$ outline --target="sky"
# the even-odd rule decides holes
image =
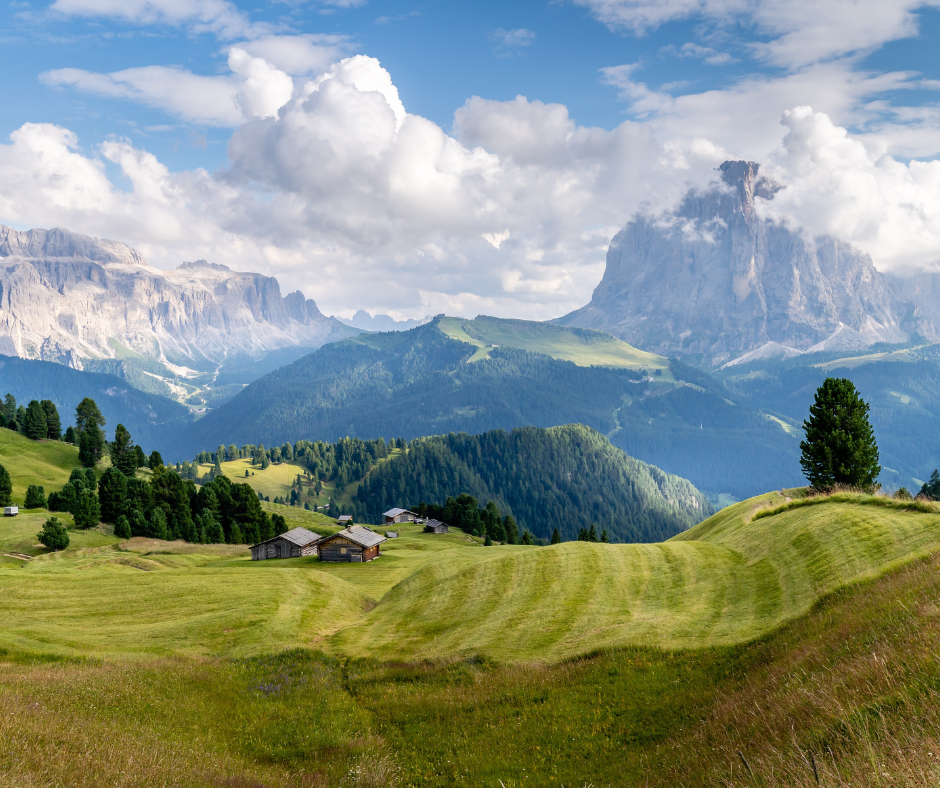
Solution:
[[[689,188],[708,188],[722,160],[752,159],[786,188],[763,208],[768,217],[813,234],[833,234],[866,250],[880,269],[905,273],[940,269],[940,0],[568,0],[464,3],[439,0],[282,0],[239,3],[222,0],[13,0],[0,16],[0,56],[6,77],[0,84],[0,221],[19,229],[56,227],[130,243],[159,269],[197,258],[278,277],[283,293],[299,288],[326,313],[350,316],[359,309],[406,318],[439,313],[549,319],[586,304],[603,273],[606,249],[613,236],[637,211],[664,215]]]

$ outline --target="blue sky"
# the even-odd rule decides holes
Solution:
[[[198,257],[279,276],[287,289],[298,285],[328,310],[351,315],[358,307],[410,317],[440,311],[550,317],[581,305],[601,276],[609,237],[637,210],[665,210],[689,185],[705,185],[723,157],[756,158],[788,186],[773,215],[816,232],[832,232],[869,250],[883,268],[933,268],[940,257],[940,232],[931,219],[940,203],[937,171],[940,13],[933,2],[860,0],[659,0],[574,0],[458,3],[439,0],[234,3],[218,0],[58,0],[8,3],[0,32],[4,72],[0,137],[13,136],[0,152],[0,221],[22,227],[58,225],[131,242],[161,268]]]

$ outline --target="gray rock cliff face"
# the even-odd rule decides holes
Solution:
[[[557,321],[566,325],[603,329],[643,349],[669,355],[702,354],[719,361],[735,358],[771,343],[799,350],[854,350],[879,342],[904,342],[915,331],[931,336],[937,334],[929,320],[922,319],[913,305],[873,264],[869,255],[832,237],[807,238],[804,234],[760,217],[759,201],[772,199],[779,187],[759,175],[759,165],[753,162],[725,162],[720,168],[722,183],[707,192],[690,192],[674,213],[663,216],[636,215],[612,241],[608,250],[606,271],[589,304]]]
[[[271,350],[294,345],[314,347],[357,332],[322,314],[314,303],[298,291],[282,297],[277,280],[260,274],[235,272],[222,265],[199,261],[180,265],[175,271],[164,272],[149,266],[141,255],[125,244],[83,236],[56,229],[21,232],[0,225],[0,354],[58,362],[81,368],[83,359],[115,358],[120,347],[182,367],[199,366],[237,353],[255,357]]]

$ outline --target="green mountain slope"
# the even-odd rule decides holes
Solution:
[[[692,648],[749,641],[806,612],[823,595],[849,583],[881,574],[894,566],[940,548],[940,509],[924,514],[903,507],[874,505],[885,500],[858,497],[850,502],[827,501],[752,520],[756,510],[785,500],[778,492],[732,506],[667,543],[604,546],[577,542],[510,554],[494,551],[490,560],[454,571],[444,562],[427,567],[393,589],[361,624],[337,634],[333,647],[345,654],[381,653],[391,660],[482,654],[501,660],[563,659],[603,648],[634,646]]]
[[[578,422],[598,430],[630,455],[692,481],[700,489],[743,497],[775,486],[799,484],[798,443],[790,425],[733,400],[719,382],[692,368],[638,351],[603,334],[545,324],[480,318],[470,322],[442,318],[407,332],[366,335],[327,346],[252,383],[237,396],[167,443],[168,455],[182,460],[223,443],[276,445],[300,439],[334,441],[346,436],[365,438],[417,437],[463,431],[473,433],[524,426],[548,427]],[[615,366],[590,366],[600,360]]]
[[[500,430],[473,436],[464,433],[416,440],[403,452],[376,466],[359,486],[351,501],[358,520],[381,523],[381,514],[392,505],[416,506],[421,501],[443,504],[447,497],[469,492],[482,503],[493,499],[504,513],[512,514],[520,526],[547,540],[556,527],[564,540],[576,540],[579,530],[595,523],[599,532],[606,528],[613,542],[648,542],[668,538],[702,520],[712,511],[705,497],[689,482],[627,456],[598,433],[580,424],[545,429],[519,427],[510,433]]]

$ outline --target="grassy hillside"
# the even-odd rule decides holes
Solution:
[[[5,785],[134,786],[347,786],[419,787],[638,785],[674,788],[745,786],[931,788],[939,782],[940,699],[936,686],[940,649],[940,555],[831,595],[806,615],[759,641],[732,647],[676,652],[631,648],[551,665],[495,665],[484,660],[398,663],[373,660],[339,661],[315,652],[296,651],[249,659],[179,659],[45,662],[6,657],[0,664],[0,738],[0,783]]]
[[[459,570],[442,564],[427,567],[393,589],[359,626],[336,634],[332,644],[337,651],[364,656],[378,650],[394,659],[482,654],[500,660],[566,659],[595,649],[631,646],[683,648],[739,643],[763,635],[788,620],[806,613],[822,595],[846,584],[877,575],[899,563],[940,548],[940,511],[928,514],[871,505],[864,496],[851,503],[822,503],[752,520],[755,510],[785,500],[776,493],[735,505],[668,542],[654,545],[598,545],[574,542],[522,553],[493,552],[490,560]]]
[[[77,448],[65,443],[50,441],[33,441],[20,434],[7,429],[0,429],[0,463],[10,472],[13,484],[13,501],[22,507],[27,487],[32,484],[43,485],[47,493],[62,486],[68,479],[72,469],[79,466]]]

